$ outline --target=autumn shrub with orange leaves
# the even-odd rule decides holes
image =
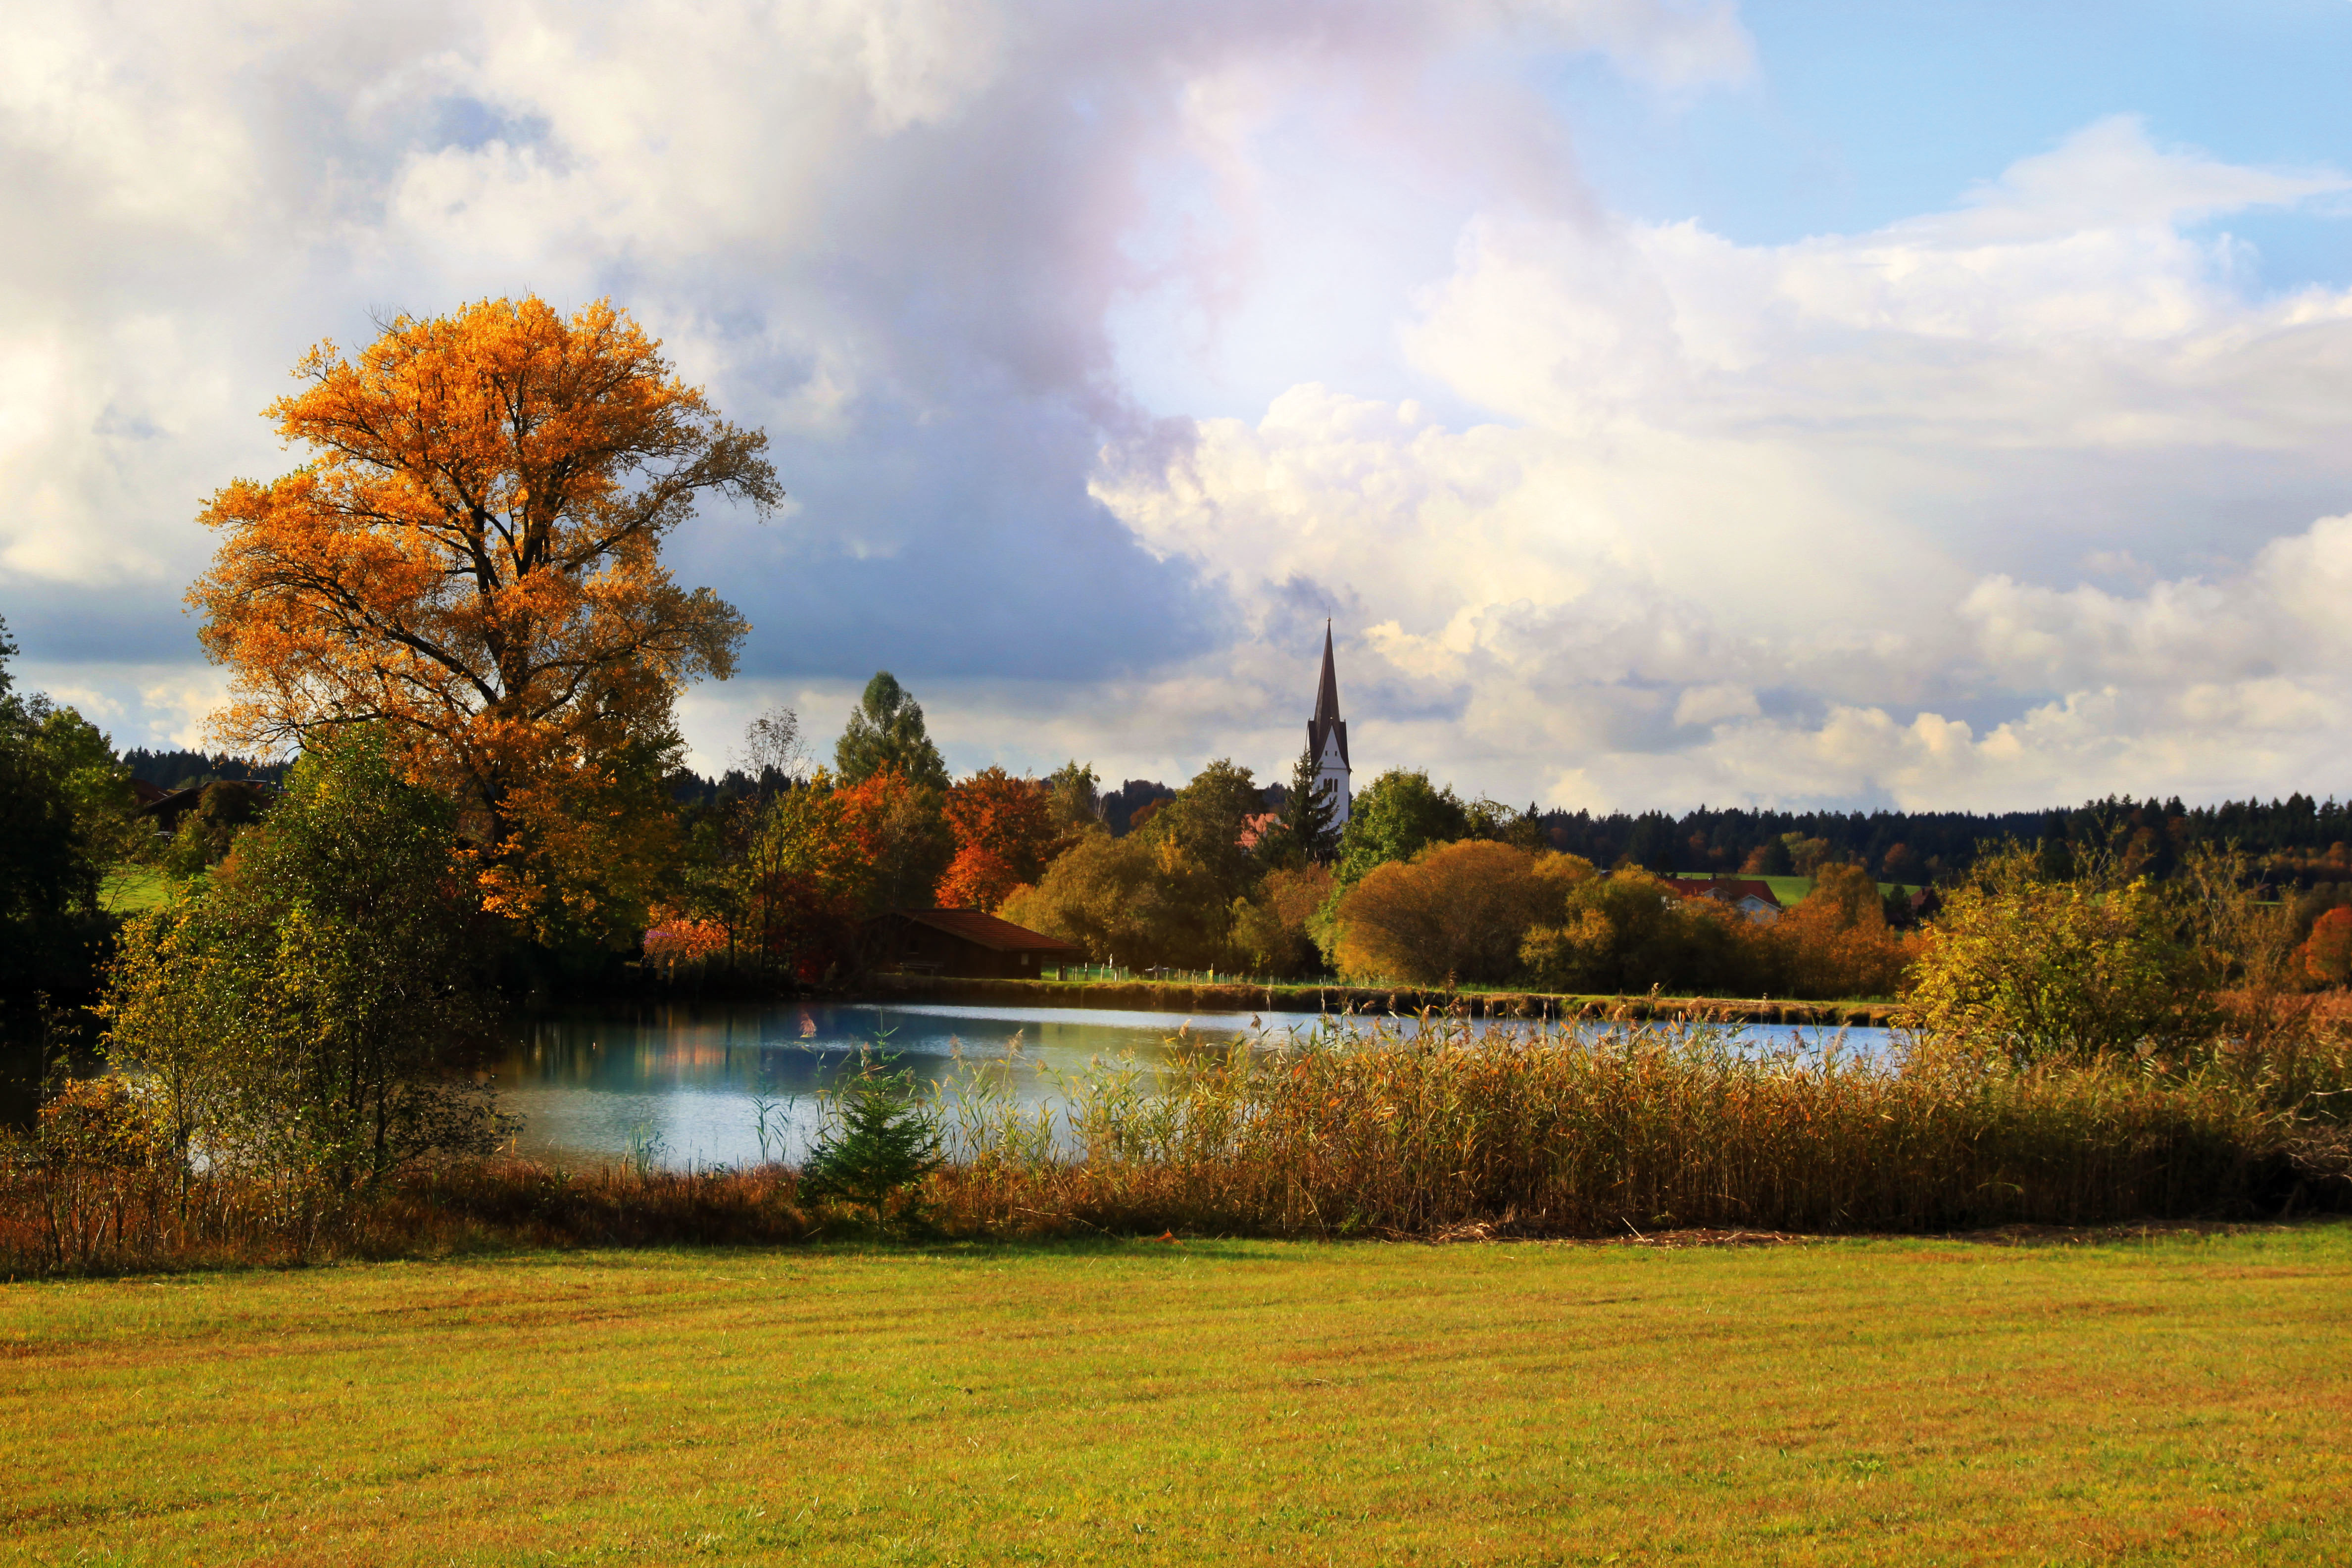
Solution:
[[[528,296],[478,301],[441,318],[398,317],[355,360],[321,342],[295,369],[305,388],[269,407],[281,437],[310,450],[305,465],[272,481],[236,479],[215,494],[201,518],[221,536],[213,564],[190,591],[207,655],[229,668],[234,701],[215,725],[220,740],[240,748],[276,749],[353,722],[381,722],[411,772],[458,803],[469,863],[485,905],[540,935],[634,933],[677,848],[662,779],[680,753],[672,703],[688,679],[730,675],[746,624],[709,589],[682,587],[661,563],[661,545],[707,495],[736,499],[766,514],[782,498],[761,433],[727,424],[626,312],[601,300],[567,316]]]

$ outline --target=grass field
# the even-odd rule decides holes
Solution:
[[[204,1563],[979,1563],[2342,1562],[2352,1546],[2352,1226],[2336,1224],[2085,1246],[1874,1241],[1736,1247],[1171,1243],[576,1255],[0,1288],[0,1435],[10,1460],[0,1545],[8,1561]]]
[[[170,898],[170,880],[156,868],[124,862],[109,868],[100,888],[100,906],[114,914],[131,915],[162,905]]]

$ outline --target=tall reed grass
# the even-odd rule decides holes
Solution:
[[[1968,1060],[1919,1044],[1883,1058],[1843,1049],[1835,1036],[1816,1048],[1754,1051],[1725,1026],[1672,1024],[1524,1033],[1427,1017],[1417,1031],[1385,1028],[1352,1042],[1328,1037],[1289,1051],[1204,1052],[1161,1070],[1112,1063],[1067,1079],[1058,1120],[986,1090],[951,1095],[946,1106],[960,1158],[939,1180],[943,1207],[971,1229],[1193,1230],[1287,1236],[1429,1236],[1474,1227],[1537,1235],[1607,1235],[1668,1227],[1930,1231],[2023,1223],[2085,1224],[2256,1212],[2352,1199],[2338,1089],[2348,1080],[2343,1045],[2304,1046],[2291,1078],[2263,1063],[2218,1058],[2191,1068],[2137,1058],[2025,1067]]]
[[[1016,1074],[1045,1071],[1015,1056],[971,1064],[940,1083],[931,1108],[952,1159],[928,1179],[914,1210],[950,1236],[1213,1233],[1286,1237],[1605,1236],[1685,1227],[1930,1232],[2021,1224],[2087,1225],[2352,1207],[2352,1050],[2342,1029],[2317,1028],[2260,1047],[2221,1044],[2189,1062],[2137,1055],[2025,1066],[1967,1058],[1920,1041],[1882,1057],[1845,1049],[1835,1036],[1811,1048],[1755,1051],[1728,1026],[1675,1023],[1521,1029],[1427,1016],[1414,1027],[1178,1051],[1165,1066],[1119,1059],[1053,1078],[1048,1103],[1015,1094]],[[87,1098],[77,1116],[0,1148],[0,1276],[440,1253],[508,1246],[787,1243],[853,1226],[850,1213],[806,1200],[785,1165],[677,1174],[627,1162],[574,1173],[515,1161],[444,1164],[341,1194],[300,1173],[215,1174],[167,1169],[92,1117]]]

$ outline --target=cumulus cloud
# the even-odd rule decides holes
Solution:
[[[1770,246],[1610,213],[1586,185],[1545,72],[1583,53],[1675,105],[1764,70],[1732,5],[1662,0],[1367,0],[1106,6],[1085,0],[424,5],[315,16],[240,0],[166,8],[31,0],[0,58],[0,223],[41,240],[0,256],[0,598],[37,675],[118,710],[125,742],[185,738],[216,692],[177,600],[209,546],[188,519],[219,483],[290,464],[257,415],[313,339],[364,340],[376,315],[528,288],[570,304],[609,291],[635,310],[731,416],[770,430],[793,510],[767,528],[722,513],[681,539],[679,571],[739,600],[756,626],[742,681],[696,692],[682,712],[706,762],[768,700],[800,701],[821,736],[875,667],[915,683],[959,765],[1097,757],[1112,774],[1178,775],[1219,753],[1276,771],[1296,749],[1321,621],[1335,620],[1359,762],[1425,763],[1468,787],[1576,805],[1769,799],[2016,805],[2107,790],[2325,787],[2311,734],[2343,706],[2327,595],[2342,573],[2352,294],[2254,292],[2232,216],[2341,198],[2338,172],[2246,168],[2105,119],[1902,223]]]
[[[2352,487],[2352,461],[2326,434],[2352,412],[2352,295],[2250,298],[2234,279],[2231,241],[2191,226],[2218,214],[2342,192],[2342,175],[2242,169],[2155,144],[2135,121],[2102,121],[1937,213],[1873,233],[1740,246],[1694,225],[1478,218],[1466,226],[1453,275],[1428,289],[1403,341],[1419,365],[1498,419],[1444,429],[1397,405],[1307,384],[1277,396],[1259,421],[1201,420],[1185,441],[1107,455],[1097,494],[1145,541],[1272,616],[1298,580],[1354,608],[1370,678],[1446,704],[1456,746],[1487,775],[1571,803],[1780,799],[2012,805],[2190,780],[2206,792],[2309,782],[2328,760],[2313,740],[2345,696],[2329,598],[2339,584],[2340,521],[2275,540],[2285,509]],[[2038,585],[2087,550],[2148,573],[2125,545],[2179,572],[2135,595]],[[2236,554],[2244,570],[2179,571]]]

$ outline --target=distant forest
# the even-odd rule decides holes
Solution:
[[[121,760],[135,778],[169,791],[221,780],[256,780],[281,784],[290,763],[257,763],[225,753],[209,754],[187,750],[155,752],[142,748],[124,752]]]
[[[1633,863],[1655,870],[1723,874],[1805,871],[1822,860],[1859,861],[1885,881],[1925,882],[1948,879],[1967,867],[1983,848],[2009,840],[2040,847],[2055,870],[2082,848],[2106,849],[2120,857],[2126,869],[2161,878],[2192,845],[2234,845],[2252,858],[2270,880],[2297,887],[2352,880],[2352,807],[2297,794],[2282,800],[2234,802],[2189,809],[2181,801],[2111,797],[2070,809],[1982,815],[1960,812],[1802,812],[1703,808],[1677,817],[1659,811],[1636,815],[1545,812],[1538,816],[1552,845],[1604,865]]]
[[[2235,845],[2254,859],[2263,877],[2284,887],[2352,882],[2352,806],[2296,793],[2282,800],[2252,800],[2191,808],[2179,800],[2109,798],[2070,808],[1995,814],[1956,812],[1805,812],[1703,807],[1684,815],[1530,811],[1552,846],[1605,867],[1633,863],[1655,871],[1724,875],[1808,873],[1823,861],[1861,863],[1884,880],[1914,884],[1948,879],[1966,868],[1984,847],[2009,840],[2042,847],[2045,858],[2060,861],[2080,848],[2109,848],[2131,869],[2161,878],[2196,844]],[[168,789],[213,779],[282,780],[286,764],[256,764],[225,754],[135,750],[123,756],[134,775]],[[1177,795],[1174,786],[1132,778],[1100,795],[1104,821],[1114,836],[1123,836],[1144,805]],[[683,805],[715,805],[759,793],[753,780],[732,770],[716,781],[685,771],[670,778],[672,795]],[[1278,809],[1286,791],[1275,784],[1265,790],[1268,809]]]

